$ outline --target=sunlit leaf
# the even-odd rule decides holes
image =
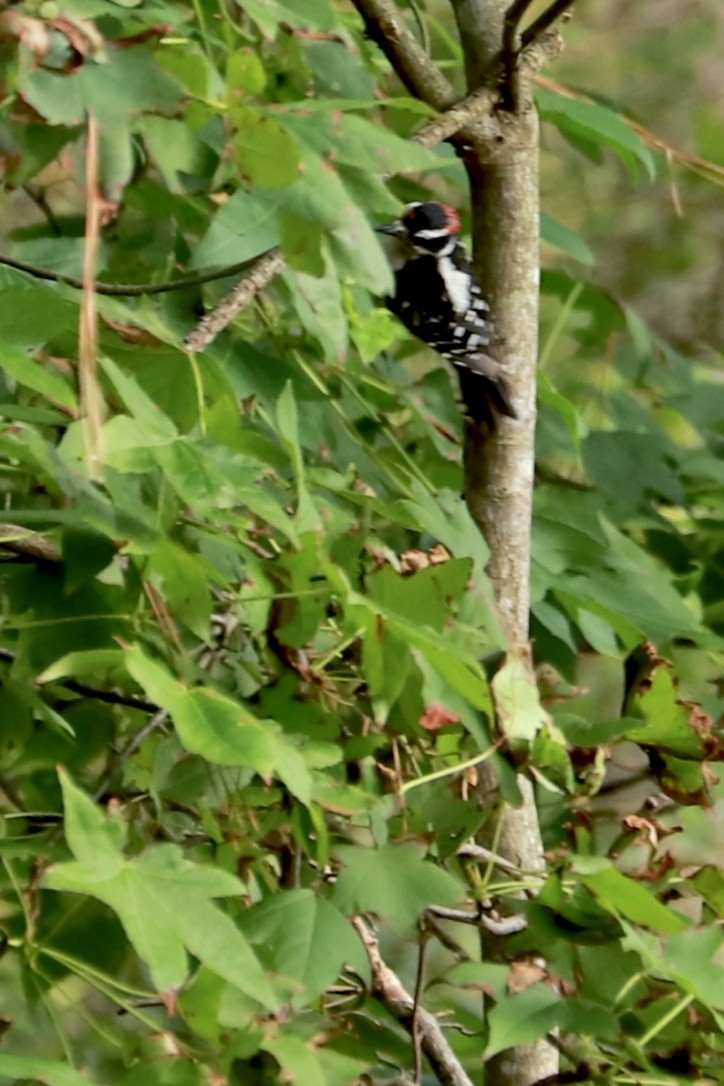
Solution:
[[[64,798],[66,836],[76,861],[55,865],[46,873],[45,884],[51,889],[90,895],[106,903],[117,913],[133,946],[149,968],[158,991],[164,992],[180,985],[188,974],[187,950],[269,1009],[277,1002],[257,959],[232,921],[211,902],[212,898],[240,894],[242,887],[235,877],[219,869],[188,862],[177,845],[161,844],[130,861],[121,854],[122,825],[105,815],[64,773],[61,777]]]

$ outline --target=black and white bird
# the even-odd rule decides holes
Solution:
[[[395,294],[386,299],[387,306],[411,332],[454,365],[459,376],[462,397],[471,418],[495,425],[495,413],[513,418],[517,417],[504,376],[502,366],[495,356],[495,332],[490,308],[473,277],[471,261],[459,238],[460,222],[456,211],[445,204],[430,201],[408,203],[399,219],[376,229],[390,237],[388,256],[395,278]]]

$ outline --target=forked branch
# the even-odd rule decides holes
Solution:
[[[372,973],[373,994],[382,1001],[389,1012],[419,1043],[421,1051],[427,1059],[441,1086],[474,1086],[445,1038],[436,1017],[420,1006],[416,1007],[413,996],[405,989],[400,980],[381,957],[377,937],[362,917],[356,915],[351,921],[365,949]]]

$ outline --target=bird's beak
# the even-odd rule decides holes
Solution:
[[[375,232],[383,233],[388,235],[397,236],[404,236],[407,232],[406,228],[401,220],[396,220],[390,223],[375,227]]]

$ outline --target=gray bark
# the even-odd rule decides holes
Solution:
[[[517,108],[513,113],[500,113],[498,138],[491,142],[489,136],[473,140],[465,157],[471,186],[475,261],[481,286],[490,300],[501,342],[500,352],[519,419],[501,419],[493,432],[472,423],[468,426],[465,455],[466,499],[472,515],[492,549],[488,570],[495,588],[501,618],[513,646],[527,646],[529,631],[529,579],[535,424],[535,377],[538,343],[539,252],[538,123],[526,82],[512,88]],[[510,0],[453,0],[471,88],[475,88],[502,44],[504,16]],[[529,779],[520,776],[518,782],[524,801],[520,808],[506,807],[498,852],[527,870],[541,870],[545,863],[533,789]],[[558,1072],[557,1050],[546,1041],[505,1051],[486,1063],[485,1086],[525,1086]],[[483,949],[488,958],[496,955],[496,939],[486,934]],[[494,782],[484,778],[483,787],[486,792]]]

